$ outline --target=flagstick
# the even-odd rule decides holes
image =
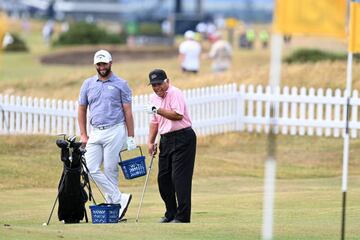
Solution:
[[[346,107],[346,116],[344,140],[343,151],[343,164],[342,187],[342,216],[341,235],[341,239],[344,240],[345,238],[345,230],[346,210],[346,206],[347,184],[348,176],[349,154],[349,128],[350,106],[351,87],[352,83],[352,60],[353,60],[351,51],[348,53],[347,68],[347,75],[346,86],[345,97],[347,102]]]
[[[264,240],[271,240],[273,237],[273,215],[275,191],[276,167],[276,139],[275,130],[277,123],[276,117],[278,112],[277,108],[278,104],[275,104],[275,100],[276,99],[272,99],[271,105],[269,126],[268,143],[268,155],[265,164],[264,189],[263,216],[263,227],[262,232]],[[276,90],[280,84],[281,62],[282,43],[283,39],[281,34],[273,34],[271,42],[271,61],[269,79],[269,84],[271,89],[271,93],[274,98]]]

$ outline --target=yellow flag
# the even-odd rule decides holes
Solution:
[[[297,34],[301,34],[317,36],[332,37],[346,39],[346,17],[347,5],[346,0],[276,0],[276,4],[274,12],[274,19],[273,24],[274,32],[290,35]]]
[[[350,6],[350,18],[349,37],[349,52],[355,53],[359,53],[360,51],[360,1],[351,1]]]

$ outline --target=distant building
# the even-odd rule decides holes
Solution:
[[[233,17],[248,22],[270,21],[272,16],[273,0],[180,0],[0,0],[0,8],[12,15],[21,15],[24,11],[28,12],[32,16],[47,17],[53,9],[56,20],[61,20],[67,17],[71,17],[77,20],[83,20],[88,18],[99,19],[124,20],[147,19],[153,18],[159,20],[164,20],[171,14],[178,10],[179,6],[182,8],[182,13],[190,16],[207,15],[221,15],[225,17]]]

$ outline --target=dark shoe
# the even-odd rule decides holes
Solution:
[[[183,222],[177,219],[172,219],[174,220],[170,221],[170,223],[186,223],[184,222]]]
[[[169,219],[165,217],[161,217],[163,218],[160,218],[159,223],[168,223],[172,221],[174,219]]]

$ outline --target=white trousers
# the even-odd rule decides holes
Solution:
[[[119,160],[119,153],[125,144],[126,136],[126,128],[124,123],[122,123],[103,130],[94,128],[90,134],[86,148],[85,159],[91,176],[105,196],[107,203],[120,203],[121,195],[118,184],[119,172],[118,162]],[[103,163],[103,171],[101,171],[101,166]]]

